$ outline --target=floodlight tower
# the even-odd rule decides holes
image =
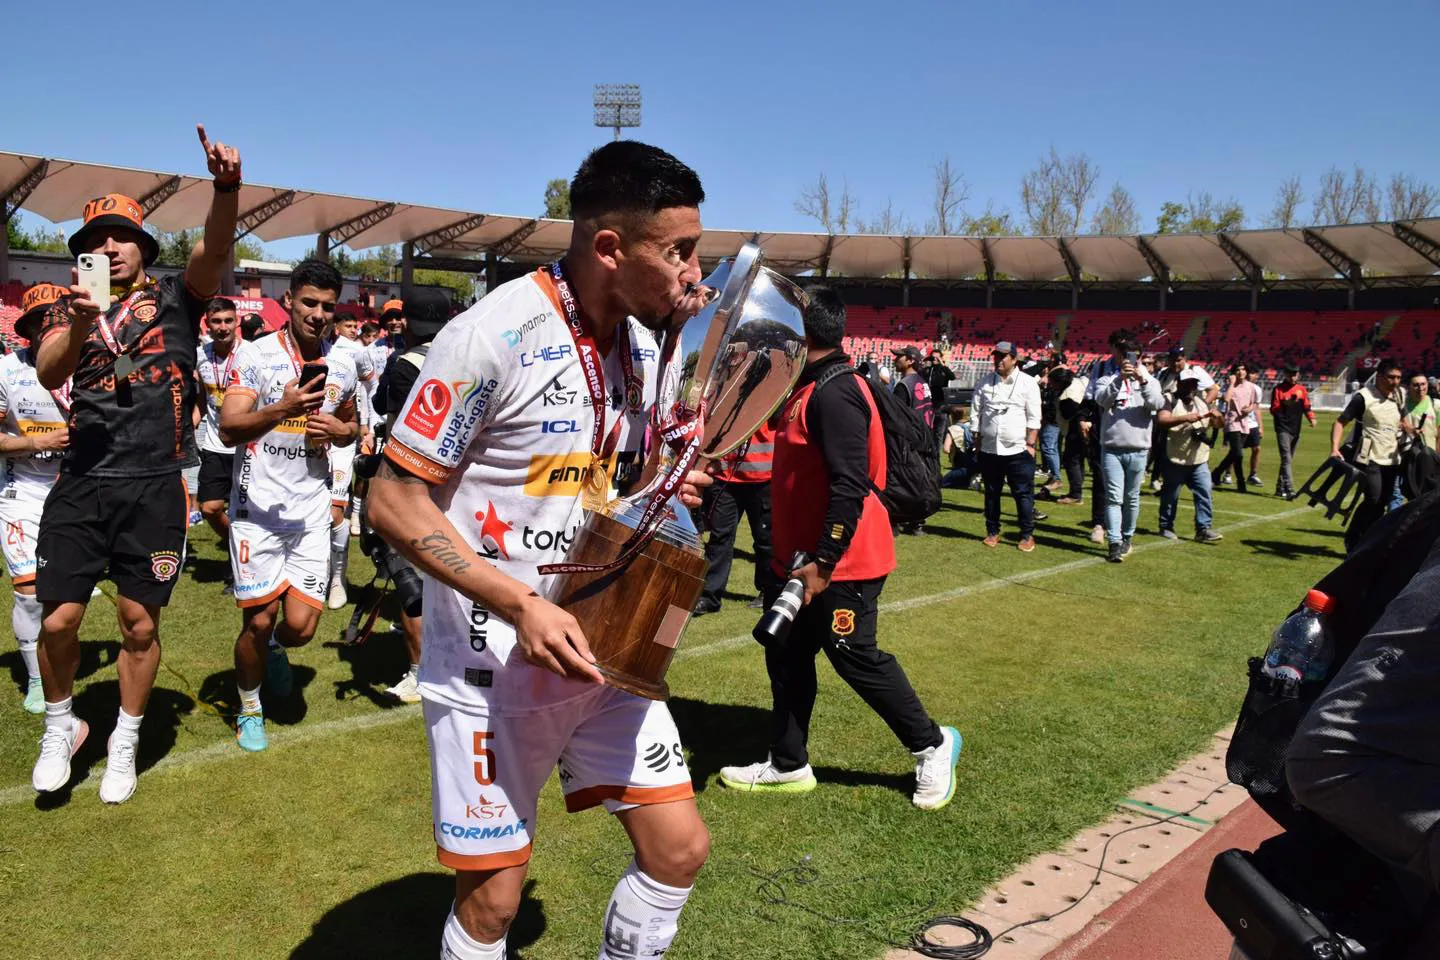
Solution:
[[[641,93],[639,84],[595,84],[594,89],[594,126],[613,129],[616,142],[620,139],[622,128],[640,127],[641,121]]]

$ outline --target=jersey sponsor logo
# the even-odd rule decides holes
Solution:
[[[437,456],[442,460],[453,458],[457,459],[462,452],[462,442],[467,442],[473,428],[487,410],[489,401],[498,384],[498,380],[492,378],[482,381],[457,381],[450,384],[459,400],[458,407],[449,419],[437,450]]]
[[[503,826],[480,827],[442,822],[440,826],[440,833],[458,840],[484,840],[508,838],[524,831],[527,821],[522,819],[515,823]]]
[[[546,421],[542,423],[542,434],[567,434],[578,433],[582,430],[577,420],[571,419],[569,420],[562,420]]]
[[[573,543],[579,526],[572,526],[568,531],[539,529],[527,526],[522,529],[522,545],[527,549],[546,551],[561,550],[568,550]]]
[[[488,500],[486,510],[476,512],[474,516],[480,524],[479,534],[481,555],[489,559],[510,559],[504,536],[513,531],[513,526],[501,519],[495,509],[493,502]]]
[[[560,377],[555,377],[542,393],[542,406],[550,407],[559,406],[569,406],[575,404],[579,398],[579,391],[575,389],[568,389],[561,384]]]
[[[333,406],[338,405],[341,399],[341,387],[339,383],[332,380],[326,385],[325,396],[327,401]]]
[[[328,456],[328,452],[322,448],[305,445],[299,446],[284,446],[271,443],[267,441],[262,444],[263,453],[277,458],[292,461],[323,456]]]
[[[654,361],[658,359],[658,353],[654,348],[634,346],[631,351],[632,359],[636,361]]]
[[[465,819],[480,820],[491,820],[504,818],[510,808],[510,804],[492,802],[480,793],[475,804],[465,804]]]
[[[574,354],[572,345],[568,344],[543,346],[531,351],[520,351],[519,358],[521,367],[530,367],[540,363],[551,362],[573,358]]]
[[[835,636],[844,637],[850,636],[855,631],[855,614],[853,610],[845,609],[838,609],[833,612],[832,617],[831,631]]]
[[[151,571],[156,580],[164,582],[170,580],[177,574],[180,563],[179,553],[172,551],[157,551],[151,553]]]
[[[466,667],[464,671],[464,682],[468,685],[483,688],[491,688],[493,681],[493,670]]]
[[[415,399],[403,422],[406,426],[425,438],[433,440],[439,435],[441,427],[452,405],[451,390],[445,383],[436,379],[429,379],[420,386]]]
[[[564,496],[569,497],[578,496],[583,490],[591,469],[592,458],[588,452],[565,454],[540,454],[531,457],[524,489],[526,495],[534,497]]]
[[[508,347],[513,349],[523,342],[526,335],[536,329],[548,320],[549,313],[534,316],[517,327],[503,331],[502,335]]]
[[[469,617],[469,643],[472,650],[477,653],[482,653],[488,648],[488,624],[490,617],[490,613],[486,607],[478,602],[472,602]]]
[[[301,417],[289,418],[283,420],[273,428],[273,432],[291,434],[301,434],[305,433],[306,427],[306,417],[302,416]]]
[[[685,765],[681,745],[676,741],[670,746],[660,743],[656,743],[647,748],[643,756],[643,760],[648,768],[657,773],[662,773],[674,766],[682,769]]]

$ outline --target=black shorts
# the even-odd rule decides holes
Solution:
[[[41,603],[88,602],[95,584],[108,576],[122,597],[147,605],[167,605],[185,556],[189,504],[185,485],[179,473],[137,478],[74,476],[62,472],[47,498],[38,532],[36,594]]]
[[[215,501],[228,501],[232,485],[234,459],[234,455],[201,450],[197,490],[197,498],[200,503]]]
[[[1254,448],[1258,448],[1262,446],[1262,436],[1260,428],[1256,427],[1249,430],[1244,446],[1245,449]]]

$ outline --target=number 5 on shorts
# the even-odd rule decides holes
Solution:
[[[493,737],[493,732],[481,731],[474,731],[473,749],[476,760],[474,764],[474,773],[477,783],[481,786],[489,786],[494,783],[495,767],[495,758],[493,752],[485,743]]]

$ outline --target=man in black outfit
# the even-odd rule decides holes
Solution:
[[[925,424],[933,430],[936,422],[934,398],[926,378],[922,373],[920,367],[922,356],[918,348],[912,345],[893,349],[897,379],[892,389],[894,393],[903,402],[921,416]],[[924,522],[896,524],[896,532],[917,537],[924,534]]]
[[[99,304],[77,283],[69,299],[54,304],[43,320],[37,354],[37,377],[47,389],[59,389],[72,374],[70,444],[44,510],[38,536],[37,594],[43,606],[40,664],[45,696],[45,731],[31,781],[38,792],[59,791],[71,778],[70,760],[88,735],[88,724],[73,715],[71,694],[80,659],[78,631],[94,586],[105,576],[114,581],[122,647],[118,660],[120,708],[99,793],[102,802],[120,803],[131,797],[136,785],[135,759],[141,720],[160,662],[158,626],[185,555],[188,500],[181,470],[196,463],[188,393],[195,374],[200,322],[207,300],[217,292],[234,238],[241,181],[240,155],[233,147],[209,142],[202,125],[197,129],[215,186],[205,228],[183,275],[157,280],[145,272],[158,256],[158,242],[144,230],[141,206],[117,193],[90,201],[84,210],[84,224],[68,241],[72,254],[99,254],[109,257],[111,296]]]
[[[797,386],[779,413],[772,478],[774,571],[779,579],[798,578],[804,582],[804,604],[788,634],[766,644],[766,664],[773,696],[771,750],[766,761],[721,769],[721,783],[737,790],[795,793],[811,791],[817,783],[808,761],[809,724],[817,692],[815,657],[822,648],[838,674],[873,708],[916,759],[916,789],[911,801],[920,809],[937,810],[950,801],[962,739],[954,727],[939,727],[924,708],[897,660],[877,646],[878,602],[886,578],[896,565],[888,514],[873,490],[884,488],[886,471],[884,430],[869,385],[853,371],[840,348],[845,332],[845,306],[834,290],[812,287],[805,316],[808,362]],[[775,603],[778,587],[766,594],[766,605]]]
[[[933,426],[938,451],[950,422],[945,396],[945,392],[951,380],[955,379],[955,374],[943,361],[940,350],[932,350],[929,355],[928,362],[924,368],[924,375],[930,391],[933,413]]]
[[[708,533],[705,548],[707,568],[703,590],[692,612],[697,616],[718,612],[721,607],[720,598],[728,583],[733,560],[735,538],[742,515],[747,518],[751,532],[755,563],[754,584],[757,595],[747,606],[758,609],[762,606],[763,596],[771,581],[771,480],[775,430],[768,422],[760,428],[742,447],[713,464],[710,471],[716,482],[705,491],[701,513]]]

